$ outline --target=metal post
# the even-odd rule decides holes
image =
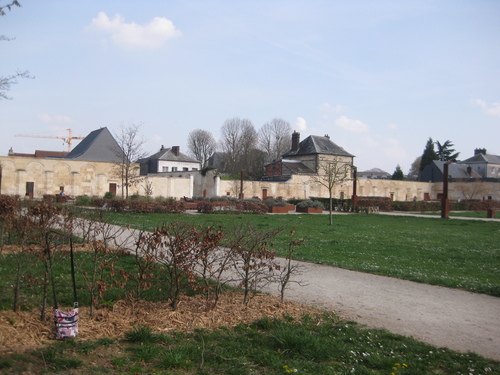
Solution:
[[[446,162],[445,164],[444,162],[443,175],[444,173],[443,180],[443,193],[441,203],[441,218],[449,218],[449,205],[448,190],[449,170],[449,166],[452,162]]]
[[[358,202],[357,189],[357,169],[354,165],[352,168],[353,174],[353,188],[352,203],[353,207],[357,207]]]
[[[240,175],[240,190],[239,199],[242,200],[244,199],[243,188],[243,178],[245,170],[241,170]]]

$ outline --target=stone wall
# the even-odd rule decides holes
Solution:
[[[114,163],[77,161],[64,159],[36,158],[0,156],[0,163],[2,167],[1,194],[26,196],[28,182],[33,184],[33,199],[58,193],[63,186],[65,194],[73,196],[85,195],[101,197],[110,190],[110,185],[115,183],[117,196],[121,194],[120,179],[114,174]],[[149,193],[154,197],[177,198],[190,197],[212,197],[223,196],[238,197],[240,192],[240,180],[222,180],[217,174],[216,170],[210,170],[203,177],[199,171],[161,173],[144,176],[133,186],[129,190],[129,196],[137,193],[143,196]],[[438,200],[442,192],[442,183],[434,183],[411,181],[402,181],[358,178],[357,196],[389,197],[396,201],[425,200]],[[245,198],[282,197],[286,199],[307,199],[311,197],[328,197],[328,189],[311,180],[309,175],[293,175],[291,179],[285,182],[243,181],[243,193]],[[487,199],[500,200],[500,182],[472,182],[462,183],[454,182],[449,184],[449,196],[451,200],[466,199]],[[333,189],[334,198],[351,198],[354,186],[351,181]]]

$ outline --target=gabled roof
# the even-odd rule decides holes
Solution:
[[[104,127],[97,130],[93,131],[78,144],[65,158],[67,159],[102,162],[111,162],[118,163],[122,161],[120,154],[122,151],[119,145],[106,127]]]
[[[479,153],[468,159],[458,162],[461,164],[473,164],[477,163],[484,164],[484,163],[491,164],[500,164],[500,156],[488,154]]]
[[[159,151],[152,155],[148,157],[141,159],[136,162],[140,163],[144,163],[150,160],[175,161],[184,162],[199,163],[199,161],[180,152],[174,152],[174,147],[170,148],[164,148],[162,147]]]
[[[298,150],[294,151],[291,150],[284,154],[283,153],[283,157],[297,156],[301,155],[322,154],[351,157],[355,156],[346,151],[341,147],[336,144],[329,139],[329,137],[323,136],[317,136],[313,135],[309,136],[299,143],[299,147]]]
[[[443,181],[444,171],[444,161],[434,160],[432,163],[425,167],[420,176],[420,181],[426,181],[439,182]],[[455,179],[479,179],[482,177],[471,168],[468,167],[468,165],[455,163],[451,163],[448,168],[448,174],[450,178]]]

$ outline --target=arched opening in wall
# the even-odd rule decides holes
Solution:
[[[343,200],[345,199],[345,195],[344,191],[341,191],[340,194],[340,199]]]
[[[390,192],[390,197],[391,201],[394,201],[394,192]]]

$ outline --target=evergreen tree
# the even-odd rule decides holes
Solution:
[[[428,165],[429,165],[433,162],[431,161],[437,160],[439,159],[437,154],[434,148],[434,143],[432,139],[433,138],[429,138],[426,144],[425,148],[423,152],[421,161],[420,166],[420,172]]]
[[[456,162],[459,154],[461,153],[459,152],[455,153],[455,149],[450,148],[454,146],[452,142],[448,140],[447,140],[442,144],[438,141],[436,141],[437,151],[438,160],[443,161],[447,161]]]
[[[403,180],[405,179],[404,174],[399,164],[398,164],[393,174],[392,175],[392,180]]]

